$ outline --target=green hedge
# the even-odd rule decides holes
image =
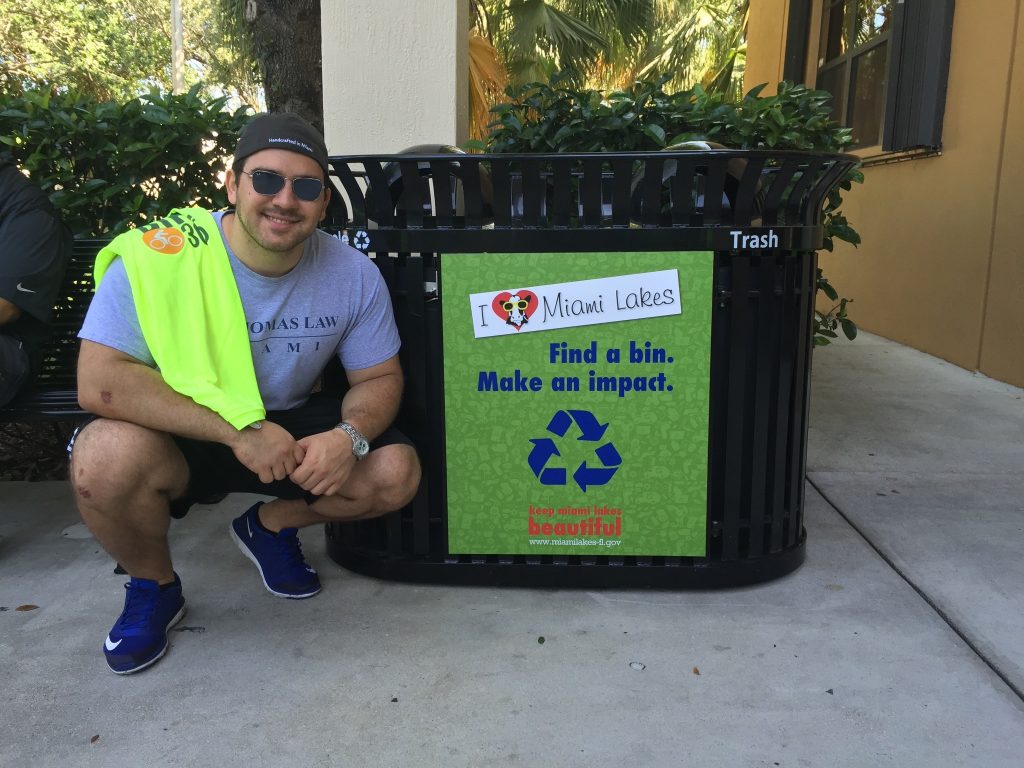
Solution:
[[[184,95],[154,93],[123,103],[102,102],[72,93],[31,92],[21,96],[0,95],[0,151],[13,156],[15,160],[48,195],[76,236],[110,236],[155,218],[178,206],[196,204],[217,209],[228,204],[220,179],[229,162],[240,131],[250,117],[247,109],[225,110],[226,98],[204,98],[196,87]]]

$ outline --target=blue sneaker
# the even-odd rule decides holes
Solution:
[[[163,590],[156,581],[132,577],[125,585],[126,593],[124,609],[119,619],[104,641],[104,652],[109,668],[117,674],[129,674],[143,670],[158,661],[168,650],[167,631],[185,615],[185,606],[180,579],[175,573],[175,582]]]
[[[286,528],[275,534],[269,532],[259,523],[258,510],[263,502],[258,502],[230,524],[230,533],[243,554],[257,566],[267,590],[276,596],[297,599],[312,597],[321,590],[321,585],[316,571],[305,562],[296,528]]]

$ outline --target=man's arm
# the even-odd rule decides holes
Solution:
[[[403,384],[403,375],[397,355],[380,364],[364,369],[346,372],[350,387],[341,404],[340,419],[351,424],[371,441],[385,430],[396,417],[401,399]],[[333,429],[297,441],[305,450],[305,456],[301,464],[290,476],[293,482],[316,495],[332,495],[340,491],[356,462],[350,437],[341,430]]]
[[[0,298],[0,326],[6,325],[19,319],[21,315],[21,311],[18,306],[3,298]]]
[[[80,405],[86,410],[102,417],[129,422],[158,431],[204,441],[218,442],[228,446],[245,466],[258,474],[262,482],[285,478],[302,460],[304,451],[286,430],[275,424],[264,422],[263,428],[237,430],[216,413],[171,389],[156,370],[117,349],[83,339],[78,364],[78,395]]]
[[[397,355],[382,363],[367,369],[346,372],[348,381],[350,387],[343,400],[341,410],[341,419],[353,425],[371,441],[385,430],[394,420],[397,415],[403,390],[403,374]]]

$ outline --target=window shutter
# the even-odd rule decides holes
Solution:
[[[783,79],[793,83],[802,83],[805,78],[805,72],[810,22],[811,0],[790,0],[789,9],[787,39],[784,56]]]
[[[895,0],[883,142],[883,151],[899,151],[920,148],[940,148],[950,54],[954,8],[954,0]]]

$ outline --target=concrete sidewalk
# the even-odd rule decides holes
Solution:
[[[383,582],[348,573],[328,560],[319,531],[305,533],[306,553],[322,574],[325,592],[311,601],[288,601],[272,598],[227,536],[228,523],[250,500],[236,494],[172,527],[172,543],[190,611],[172,634],[172,649],[152,670],[122,679],[106,670],[101,643],[121,607],[121,578],[78,521],[65,483],[0,483],[0,671],[5,702],[0,707],[0,766],[695,766],[1008,767],[1024,764],[1024,393],[884,340],[867,336],[816,353],[809,458],[807,562],[791,576],[760,586],[719,591],[582,591],[436,587]]]

